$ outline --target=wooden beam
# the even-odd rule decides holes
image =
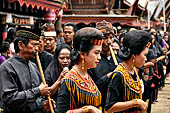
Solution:
[[[62,0],[46,0],[49,1],[54,2],[58,2],[62,3],[64,1]]]

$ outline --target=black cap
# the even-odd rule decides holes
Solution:
[[[18,29],[17,28],[16,37],[20,37],[34,40],[39,40],[39,39],[41,35],[41,31],[39,30],[22,27],[20,27]]]

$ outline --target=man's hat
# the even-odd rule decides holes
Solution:
[[[96,24],[96,28],[99,30],[104,34],[109,34],[110,33],[114,34],[114,31],[113,27],[111,23],[104,20],[100,22],[97,22]]]
[[[28,39],[36,40],[40,40],[39,39],[41,35],[41,31],[39,30],[22,27],[20,27],[17,29],[16,36],[16,37],[20,37]]]

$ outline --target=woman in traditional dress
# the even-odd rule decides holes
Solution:
[[[100,54],[101,50],[102,41],[103,35],[100,31],[94,28],[86,27],[88,28],[83,28],[76,32],[73,42],[73,49],[71,58],[74,63],[74,65],[70,71],[65,76],[61,84],[60,91],[59,89],[57,100],[57,107],[56,109],[58,113],[82,113],[86,112],[95,113],[101,113],[101,109],[100,111],[99,108],[101,105],[101,94],[96,85],[91,78],[87,71],[90,68],[95,68],[99,62],[101,58]]]
[[[125,113],[138,113],[141,111],[145,111],[147,108],[147,103],[142,100],[142,89],[140,80],[136,68],[139,68],[143,66],[146,60],[146,55],[147,55],[150,44],[149,39],[150,41],[150,36],[147,32],[143,31],[134,31],[136,30],[128,32],[124,37],[123,44],[123,46],[118,53],[118,56],[123,60],[114,71],[112,76],[112,80],[110,82],[108,86],[108,93],[106,101],[106,106],[105,106],[108,113],[114,112]]]

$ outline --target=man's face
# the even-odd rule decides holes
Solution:
[[[44,42],[44,50],[48,51],[46,52],[51,52],[54,48],[56,45],[55,37],[45,37]]]
[[[102,48],[102,52],[107,55],[109,54],[107,53],[110,53],[109,45],[111,45],[111,44],[114,40],[113,39],[113,35],[112,34],[108,34],[108,36],[107,34],[103,40]]]
[[[19,50],[22,52],[22,55],[24,58],[30,60],[28,59],[33,58],[36,51],[36,47],[39,45],[39,41],[35,40],[32,40],[30,39],[28,44],[27,45],[23,44],[22,45],[22,49]],[[21,41],[21,43],[22,43],[22,42]]]
[[[65,26],[64,29],[64,33],[63,34],[65,43],[70,44],[72,44],[73,39],[74,35],[74,28],[71,26]]]

